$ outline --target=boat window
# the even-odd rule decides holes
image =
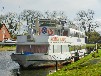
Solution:
[[[49,19],[40,19],[39,22],[40,26],[47,26],[56,27],[56,21],[54,19],[53,21]]]
[[[82,34],[81,37],[82,38],[86,37]]]
[[[73,37],[73,33],[70,33],[70,36]]]
[[[17,53],[21,53],[23,52],[21,51],[26,52],[39,53],[47,53],[48,51],[48,49],[49,45],[31,45],[31,48],[30,45],[17,45],[17,50],[16,48],[17,52]]]
[[[69,53],[69,49],[68,45],[62,45],[62,53],[65,52],[67,52],[68,51]]]
[[[61,31],[59,29],[57,35],[60,35],[61,33]]]
[[[68,36],[68,31],[64,31],[63,34],[63,36]]]
[[[61,45],[54,45],[54,53],[61,53]]]
[[[48,26],[55,27],[55,24],[50,23],[52,24],[48,23],[41,23],[40,26]]]
[[[49,45],[31,45],[31,52],[36,53],[47,53],[48,51],[48,49]]]
[[[79,33],[77,32],[75,32],[74,35],[74,37],[79,37]]]
[[[17,53],[27,52],[31,52],[30,47],[30,45],[17,45],[17,49],[16,47]]]

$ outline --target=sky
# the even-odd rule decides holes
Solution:
[[[48,10],[49,11],[64,11],[67,16],[69,19],[73,19],[75,18],[77,13],[81,10],[83,10],[87,11],[89,9],[93,10],[95,13],[94,18],[99,21],[101,21],[101,0],[0,0],[0,12],[1,10],[0,14],[10,12],[15,12],[19,13],[23,11],[25,9],[33,10],[37,10],[43,12]],[[4,10],[3,8],[4,6]]]

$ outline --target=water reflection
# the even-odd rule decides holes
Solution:
[[[42,69],[38,68],[35,68],[26,70],[25,68],[25,70],[21,69],[20,69],[18,64],[11,60],[11,59],[10,55],[15,52],[13,51],[2,51],[4,52],[0,52],[0,76],[18,76],[16,75],[19,68],[20,75],[21,76],[46,76],[50,73],[54,72],[55,71],[55,67],[49,68],[40,68]]]
[[[46,76],[50,73],[54,72],[56,70],[53,68],[47,68],[49,69],[46,68],[44,69],[38,69],[26,70],[20,70],[20,76]]]
[[[14,76],[11,71],[14,69],[18,69],[19,67],[20,66],[16,63],[12,61],[10,57],[11,53],[14,53],[14,51],[9,51],[11,52],[5,51],[1,52],[0,53],[0,76]],[[15,76],[16,76],[16,75],[15,74]]]

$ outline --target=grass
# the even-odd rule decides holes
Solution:
[[[78,61],[63,67],[61,70],[59,70],[56,72],[52,74],[48,75],[49,76],[101,76],[101,50],[98,50],[98,53],[92,53],[85,57],[79,60]]]
[[[74,51],[75,49],[79,49],[77,50],[88,48],[88,49],[91,48],[95,48],[96,44],[85,44],[87,45],[80,46],[76,45],[78,46],[70,46],[69,50],[70,48],[70,51]],[[99,44],[99,46],[100,46],[100,45]]]
[[[92,46],[92,47],[97,45],[95,44],[86,44],[86,47]]]
[[[0,51],[6,51],[9,50],[7,51],[11,50],[15,50],[16,48],[16,46],[0,46]]]

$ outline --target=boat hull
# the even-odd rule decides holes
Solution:
[[[47,66],[55,64],[54,63],[56,61],[67,61],[71,59],[71,57],[70,53],[66,53],[68,54],[65,53],[63,54],[54,54],[50,55],[40,54],[31,54],[27,55],[23,54],[12,54],[11,57],[13,61],[15,61],[20,65],[24,67],[27,67],[31,65],[36,66],[42,66],[49,65]],[[50,62],[54,62],[52,63]]]

